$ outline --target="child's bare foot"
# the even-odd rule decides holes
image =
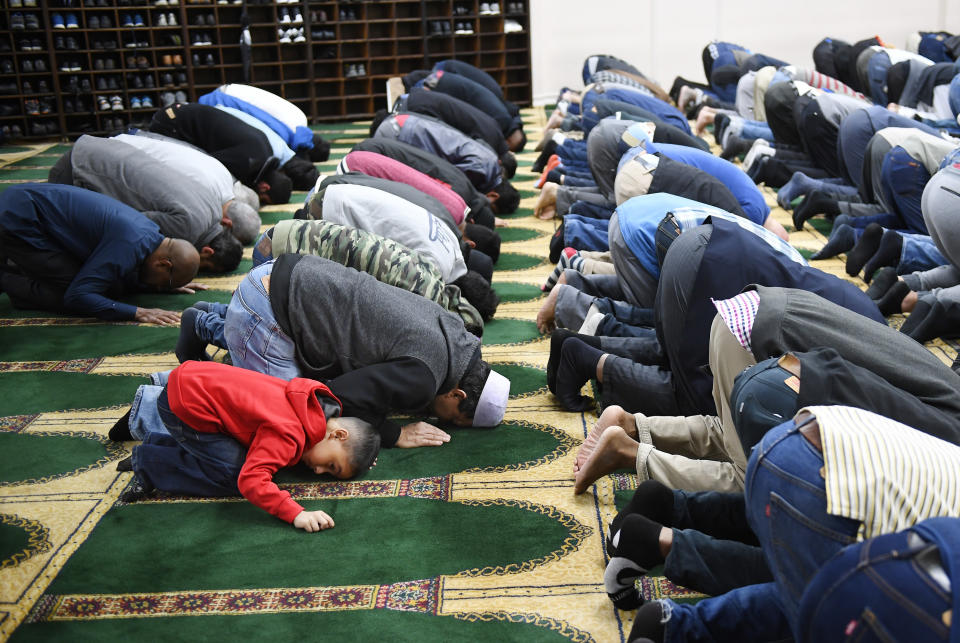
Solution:
[[[560,185],[550,182],[546,182],[543,186],[539,197],[534,209],[534,215],[538,218],[546,220],[553,219],[556,214],[556,208],[557,192]]]
[[[626,434],[632,438],[636,439],[638,432],[634,415],[625,411],[621,406],[613,405],[604,409],[597,421],[577,452],[574,465],[574,472],[578,472],[596,448],[600,438],[606,429],[612,426],[618,426],[624,430]]]
[[[700,137],[704,132],[707,126],[715,122],[715,112],[705,107],[701,109],[701,110],[697,116],[695,128],[695,134]]]
[[[544,301],[537,315],[536,321],[538,329],[541,334],[547,334],[555,328],[555,310],[559,289],[555,287],[551,290],[549,295]]]
[[[635,465],[639,443],[628,436],[624,430],[618,426],[610,426],[600,436],[596,447],[581,468],[576,474],[575,479],[574,494],[581,494],[598,479],[618,469],[631,467]]]

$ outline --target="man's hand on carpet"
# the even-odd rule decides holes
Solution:
[[[329,515],[322,511],[301,511],[294,519],[293,524],[296,528],[303,529],[310,533],[334,527],[335,525],[333,520]]]
[[[180,324],[180,313],[161,309],[143,308],[137,307],[135,315],[135,321],[142,323],[151,323],[166,326],[175,326]]]
[[[191,282],[183,286],[175,289],[170,292],[181,294],[193,294],[197,291],[202,291],[210,289],[206,284],[195,282]]]
[[[445,443],[450,441],[450,435],[438,428],[426,422],[421,421],[403,426],[396,444],[397,448],[414,448],[424,446],[440,446]]]

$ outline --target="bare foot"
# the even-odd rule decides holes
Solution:
[[[574,494],[581,494],[598,479],[618,469],[631,467],[635,464],[639,443],[628,436],[624,430],[618,426],[612,426],[603,432],[598,441],[596,448],[575,476]]]
[[[638,432],[634,415],[625,411],[621,406],[613,405],[604,409],[593,428],[585,439],[577,453],[574,465],[574,473],[578,472],[594,451],[601,436],[606,429],[612,426],[618,426],[624,430],[627,435],[633,438],[637,438]]]
[[[507,222],[506,220],[499,217],[495,217],[495,227],[505,227],[507,226]]]
[[[556,214],[556,208],[557,192],[560,185],[550,182],[546,182],[542,187],[540,196],[534,209],[534,215],[538,218],[546,220],[553,219]]]
[[[686,112],[689,103],[695,101],[697,97],[697,93],[695,89],[685,85],[681,87],[678,97],[677,106],[681,112]]]
[[[695,128],[695,133],[697,136],[701,136],[708,125],[714,123],[716,112],[709,108],[703,107],[697,116]]]
[[[559,289],[554,287],[542,305],[540,310],[537,315],[536,321],[538,329],[541,334],[547,334],[555,328],[555,310]]]

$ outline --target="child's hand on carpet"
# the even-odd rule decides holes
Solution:
[[[424,446],[440,446],[445,443],[450,441],[450,435],[438,428],[426,422],[421,421],[403,426],[396,443],[396,447],[401,448],[414,448]]]
[[[333,520],[327,513],[319,511],[303,511],[295,517],[293,524],[296,528],[303,529],[310,533],[334,527],[335,525]]]
[[[143,308],[137,307],[135,314],[135,321],[142,323],[151,323],[166,326],[180,325],[180,313],[161,309]]]

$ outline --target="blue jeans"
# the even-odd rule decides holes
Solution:
[[[955,117],[960,115],[960,71],[957,76],[955,75],[950,84],[948,95],[949,106]]]
[[[246,458],[247,447],[226,434],[200,432],[186,425],[170,410],[165,387],[141,386],[131,412],[131,433],[143,442],[132,450],[132,462],[134,471],[149,484],[162,491],[200,496],[238,496],[237,479]]]
[[[195,318],[195,334],[201,339],[220,348],[227,348],[224,331],[225,321],[228,305],[217,302],[198,302],[193,306],[203,311]]]
[[[753,140],[761,138],[771,142],[775,142],[775,138],[771,129],[765,122],[749,120],[746,120],[742,126],[740,137],[744,139]]]
[[[800,432],[795,420],[790,420],[768,431],[758,444],[751,455],[745,480],[745,493],[747,500],[747,519],[763,548],[775,580],[780,605],[792,628],[796,632],[798,606],[804,590],[826,560],[847,545],[854,542],[860,525],[858,521],[827,514],[825,484],[820,472],[824,464],[823,456]]]
[[[925,186],[930,179],[930,174],[923,165],[915,159],[900,146],[895,146],[884,157],[881,168],[881,177],[885,201],[892,206],[893,211],[901,218],[905,227],[913,232],[928,234],[921,207],[921,199]]]
[[[916,234],[902,232],[903,243],[900,262],[897,267],[898,274],[907,274],[918,271],[925,271],[942,265],[946,265],[950,262],[938,250],[931,237],[925,234]]]
[[[655,326],[655,317],[652,309],[634,306],[628,303],[607,297],[598,297],[593,303],[599,312],[612,315],[616,320],[636,326],[652,328]]]
[[[587,145],[586,140],[582,140],[568,139],[556,147],[555,153],[565,162],[578,160],[586,164],[588,160],[587,151]]]
[[[234,293],[226,313],[224,325],[224,336],[229,349],[233,365],[289,380],[298,376],[300,371],[295,360],[295,347],[292,340],[279,327],[272,310],[269,295],[264,288],[261,279],[272,272],[273,262],[268,262],[251,270]]]
[[[609,250],[608,239],[608,220],[607,220],[573,214],[564,216],[564,246],[574,248],[578,250],[591,250],[604,251]]]
[[[688,643],[694,641],[771,641],[790,640],[791,632],[787,621],[776,600],[777,586],[773,583],[750,585],[735,589],[717,597],[702,600],[695,604],[680,604],[664,599],[665,611],[669,613],[669,620],[665,623],[664,643]]]
[[[582,200],[579,200],[572,203],[567,214],[574,214],[599,219],[608,220],[612,217],[614,210],[603,205]],[[565,180],[565,185],[572,185],[570,182]]]
[[[846,547],[826,563],[807,588],[799,607],[797,641],[812,642],[838,640],[879,641],[946,641],[949,637],[949,627],[943,624],[940,616],[952,607],[952,594],[941,587],[919,563],[932,553],[935,560],[943,557],[936,546],[916,535],[911,540],[912,529],[883,535]],[[945,559],[942,566],[949,576],[949,568]]]

